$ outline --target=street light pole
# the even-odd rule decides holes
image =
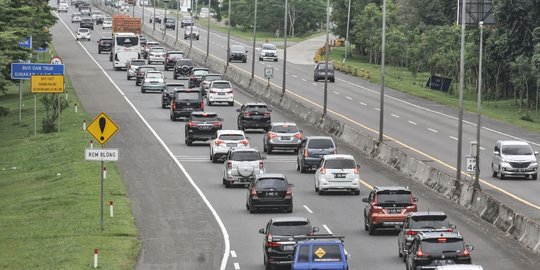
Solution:
[[[152,20],[153,26],[153,31],[155,31],[155,25],[156,15],[155,17],[156,13],[156,4],[157,0],[153,0],[153,16]]]
[[[326,32],[325,53],[325,66],[324,87],[324,98],[323,115],[326,115],[327,111],[327,102],[328,82],[328,64],[329,44],[329,0],[327,0],[327,4],[326,9],[327,13],[326,24]]]
[[[477,119],[476,142],[477,140],[476,149],[476,166],[475,173],[474,188],[481,189],[479,181],[480,165],[480,142],[481,120],[481,102],[482,82],[482,78],[483,44],[483,21],[479,21],[480,35],[479,58],[479,69],[478,80],[477,113]]]
[[[286,89],[286,71],[287,51],[287,33],[288,9],[288,0],[285,0],[285,6],[284,25],[284,53],[283,68],[283,72],[282,79],[283,77],[282,84],[282,96],[285,95]]]
[[[351,0],[349,0],[348,3],[348,12],[347,21],[346,32],[345,49],[345,54],[343,62],[346,62],[349,52],[348,53],[349,45],[349,36],[350,18],[351,4]]]
[[[459,182],[461,179],[462,155],[462,146],[463,112],[463,99],[464,83],[465,61],[465,20],[466,0],[462,0],[461,21],[461,37],[460,60],[460,64],[459,87],[459,103],[458,126],[457,165],[456,168],[456,178]]]
[[[207,35],[207,44],[206,53],[206,57],[207,59],[209,55],[210,37],[210,22],[211,12],[210,10],[211,0],[209,0],[208,3],[208,18]],[[193,21],[193,18],[192,19]]]
[[[193,26],[194,22],[193,13],[193,8],[191,8],[190,11],[191,22],[190,23],[190,41],[189,54],[191,57],[191,52],[193,41]],[[192,1],[191,3],[193,3],[193,0]]]
[[[231,22],[231,1],[233,0],[228,0],[228,16],[227,35],[227,55],[226,59],[227,59],[226,63],[226,67],[230,66],[229,65],[230,47],[230,40]]]
[[[177,0],[177,10],[175,26],[176,34],[175,44],[176,43],[178,42],[178,38],[179,32],[178,25],[180,9],[180,0]]]
[[[166,36],[166,32],[167,26],[166,27],[167,15],[167,11],[169,0],[163,0],[163,1],[165,4],[165,11],[163,19],[161,22],[161,24],[163,28],[163,34],[164,38]]]
[[[253,37],[252,56],[252,65],[251,80],[255,79],[254,78],[255,60],[255,55],[256,37],[257,18],[257,5],[258,1],[256,0],[255,0],[254,7],[254,22]]]
[[[385,37],[386,31],[386,0],[383,0],[383,11],[382,30],[382,34],[381,57],[381,77],[380,100],[380,108],[379,113],[380,111],[379,119],[380,117],[379,128],[379,144],[383,143],[384,134],[383,130],[384,130],[384,105],[385,75],[385,51],[386,35]]]

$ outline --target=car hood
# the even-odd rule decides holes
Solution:
[[[535,156],[533,155],[501,155],[501,156],[504,161],[511,162],[535,162],[537,161]]]

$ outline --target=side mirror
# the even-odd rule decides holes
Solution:
[[[247,49],[245,52],[246,53],[248,53]]]
[[[472,245],[466,245],[466,249],[470,252],[474,250],[474,246]]]
[[[291,187],[294,187],[294,184],[290,184],[287,186]]]
[[[413,197],[413,202],[418,202],[418,198],[417,197]]]
[[[358,165],[357,163],[356,168],[360,169],[361,167],[359,163]]]
[[[265,234],[265,230],[266,229],[262,228],[260,229],[259,230],[260,235],[261,234]]]
[[[539,152],[537,151],[535,151],[534,154],[536,156],[538,156]]]
[[[319,230],[319,227],[313,227],[312,230],[312,232],[319,232],[320,228]]]
[[[225,119],[221,118],[218,118],[219,121],[223,121]]]
[[[369,203],[368,198],[362,198],[362,202],[368,203],[368,201]]]
[[[247,137],[246,135],[246,139],[249,140],[250,138],[251,137]]]
[[[240,112],[241,110],[240,109],[236,109],[236,112]]]
[[[497,156],[501,154],[500,153],[499,151],[494,151],[493,154]]]
[[[346,251],[346,255],[345,253],[347,260],[353,259],[352,258],[352,256],[348,253]]]
[[[458,228],[455,226],[457,225],[452,224],[451,225],[450,223],[449,228],[454,229]]]
[[[272,112],[272,109],[268,109],[268,112]]]

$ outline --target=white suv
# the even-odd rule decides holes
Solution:
[[[319,167],[315,173],[315,191],[322,195],[325,191],[334,190],[345,190],[353,192],[356,196],[360,194],[360,187],[359,166],[355,161],[353,156],[341,154],[334,154],[330,155],[326,155],[322,157]]]
[[[134,59],[130,59],[127,65],[127,80],[132,80],[130,79],[136,77],[137,70],[139,66],[147,65],[147,63],[145,59],[141,59],[133,58]]]
[[[492,177],[498,177],[502,180],[506,175],[530,177],[535,181],[537,178],[537,168],[538,170],[537,158],[538,152],[533,150],[531,146],[526,142],[522,141],[498,140],[494,148],[494,153],[492,163]]]
[[[228,189],[232,184],[236,183],[244,185],[248,185],[257,175],[264,173],[264,164],[263,160],[264,158],[257,149],[251,148],[231,148],[228,152],[222,167],[223,183]]]
[[[207,95],[207,105],[211,106],[212,105],[217,102],[226,102],[230,106],[234,106],[234,96],[232,86],[230,82],[225,80],[215,80],[210,83],[208,88]]]
[[[165,56],[167,52],[165,48],[161,47],[153,47],[149,49],[148,54],[148,64],[151,64],[157,62],[164,64],[165,62]]]
[[[90,30],[86,28],[79,28],[77,31],[76,36],[76,40],[79,41],[81,39],[85,39],[89,41],[91,40],[90,35]]]
[[[250,147],[248,139],[243,131],[239,130],[218,130],[216,139],[212,140],[210,143],[210,159],[213,163],[217,163],[225,155],[226,155],[230,148],[246,148]]]

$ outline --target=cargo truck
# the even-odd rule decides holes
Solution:
[[[110,61],[112,61],[114,70],[119,70],[127,68],[127,62],[133,58],[140,58],[140,43],[141,23],[141,18],[133,18],[127,15],[117,14],[113,16],[112,29],[113,47],[110,56]]]

